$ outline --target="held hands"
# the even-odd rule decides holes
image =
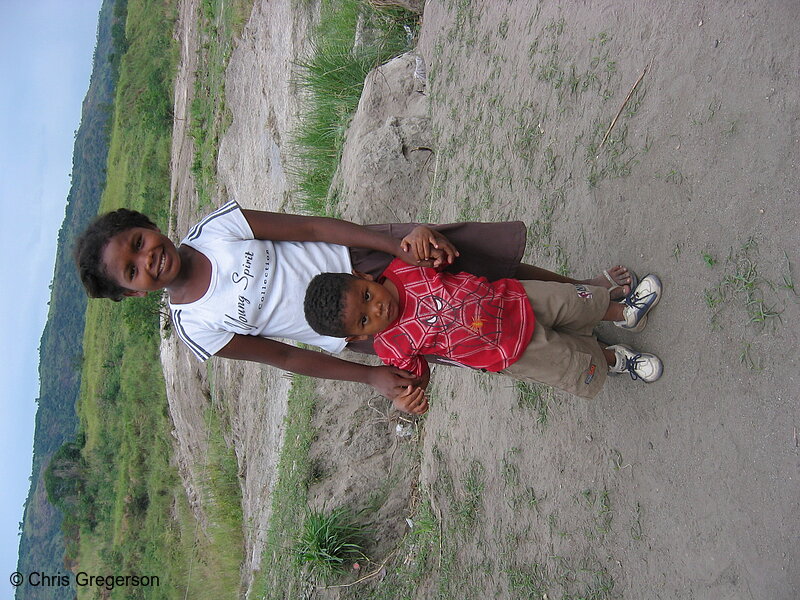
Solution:
[[[418,415],[424,414],[429,409],[428,400],[423,388],[409,384],[402,393],[393,398],[393,404],[397,409],[407,413]]]
[[[409,264],[417,266],[424,266],[436,268],[445,267],[452,263],[459,254],[457,250],[444,235],[423,225],[419,225],[400,241],[400,248],[412,256],[399,256]]]
[[[400,410],[408,413],[420,415],[428,411],[428,401],[424,393],[424,387],[427,386],[427,381],[407,371],[395,367],[385,366],[371,367],[370,376],[368,383],[378,390],[384,396],[393,400],[394,406]]]
[[[398,368],[389,366],[376,366],[370,368],[368,383],[374,387],[377,391],[387,398],[394,399],[404,392],[410,386],[416,386],[421,383],[420,378],[414,374]]]

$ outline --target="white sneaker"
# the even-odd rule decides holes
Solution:
[[[643,278],[632,292],[624,300],[623,321],[615,321],[615,325],[633,332],[638,332],[644,329],[647,315],[658,302],[662,293],[662,284],[659,278],[653,274],[649,274]]]
[[[640,379],[645,382],[650,383],[654,382],[660,378],[663,372],[663,365],[660,359],[655,355],[648,353],[636,352],[626,345],[618,344],[606,348],[614,351],[616,356],[616,364],[609,367],[609,375],[616,375],[628,372],[633,380]]]

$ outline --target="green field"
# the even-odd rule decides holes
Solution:
[[[130,299],[118,304],[103,300],[91,301],[87,311],[81,396],[77,406],[80,423],[82,477],[80,497],[67,512],[64,526],[68,543],[68,558],[86,572],[122,575],[158,575],[159,588],[115,588],[110,598],[218,598],[234,596],[239,586],[239,567],[243,552],[241,506],[235,455],[225,444],[219,418],[210,411],[207,415],[209,450],[207,463],[201,467],[204,477],[202,509],[209,526],[201,529],[189,504],[172,458],[171,424],[159,356],[159,316],[164,312],[163,301],[157,294],[145,299]],[[169,221],[170,160],[173,80],[178,62],[173,30],[177,13],[175,3],[132,0],[128,2],[125,32],[127,51],[121,58],[110,138],[107,181],[100,212],[124,206],[145,212],[165,231]],[[81,599],[99,597],[99,588],[78,588]]]

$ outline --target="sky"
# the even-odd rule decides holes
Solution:
[[[101,0],[0,0],[0,199],[0,279],[4,293],[0,294],[0,314],[5,315],[0,341],[0,379],[2,383],[2,417],[0,421],[0,468],[0,596],[13,597],[8,577],[16,570],[19,525],[30,483],[35,405],[39,392],[38,369],[38,346],[46,320],[58,231],[63,220],[70,181],[74,135],[80,122],[81,104],[88,88]]]

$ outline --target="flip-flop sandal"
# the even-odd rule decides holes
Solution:
[[[603,270],[603,274],[609,282],[611,286],[608,291],[610,293],[618,288],[622,288],[626,285],[630,285],[630,291],[628,295],[634,291],[637,286],[639,281],[638,277],[634,271],[628,269],[629,274],[631,278],[630,284],[625,284],[621,285],[616,283],[607,270]],[[612,301],[620,302],[624,301],[627,296],[623,296],[620,298],[615,299]]]

